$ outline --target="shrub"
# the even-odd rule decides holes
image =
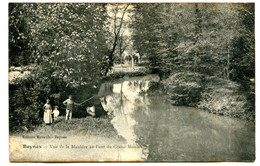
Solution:
[[[228,80],[225,80],[217,78],[210,78],[209,82],[202,93],[201,100],[199,103],[199,108],[215,114],[220,115],[234,117],[238,118],[249,119],[250,115],[246,113],[247,98],[246,97],[240,90],[239,84],[236,83]]]
[[[41,112],[42,107],[41,109],[43,103],[38,99],[39,92],[34,90],[26,85],[26,83],[21,83],[23,84],[15,85],[10,85],[10,89],[9,104],[10,102],[9,109],[9,126],[10,132],[17,132],[23,130],[27,130],[32,128],[36,126],[42,122],[42,118],[39,118],[40,115],[42,111]]]
[[[90,97],[91,94],[96,94],[99,88],[93,88],[94,82],[98,87],[101,82],[97,81],[93,82],[88,83],[90,84],[78,86],[77,88],[73,88],[66,86],[66,82],[62,79],[57,78],[53,76],[51,78],[51,73],[46,70],[43,70],[41,66],[33,65],[29,66],[15,67],[10,67],[9,72],[9,126],[10,132],[19,132],[23,130],[27,130],[34,129],[35,127],[43,122],[43,113],[44,111],[43,106],[46,101],[46,98],[50,98],[52,107],[55,105],[60,106],[61,114],[65,114],[65,109],[62,103],[69,95],[73,95],[76,102],[80,102]],[[85,117],[86,113],[85,108],[80,107],[78,112],[78,117]]]
[[[168,79],[162,81],[163,85],[164,85],[165,91],[168,95],[171,103],[175,105],[196,106],[199,101],[201,96],[201,92],[202,88],[203,78],[201,74],[192,72],[180,72],[172,74]]]

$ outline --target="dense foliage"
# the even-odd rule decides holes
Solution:
[[[9,61],[10,65],[18,66],[25,65],[29,63],[34,61],[35,58],[31,56],[31,52],[32,52],[29,46],[30,42],[30,37],[26,34],[29,34],[29,28],[27,25],[25,17],[25,10],[21,4],[11,4],[10,2],[9,7]]]
[[[38,112],[42,112],[42,106],[47,98],[52,98],[52,105],[59,105],[61,100],[63,100],[70,94],[75,95],[75,100],[81,101],[89,97],[95,89],[91,88],[95,85],[98,86],[101,78],[105,75],[104,71],[111,66],[105,61],[107,60],[108,44],[106,39],[107,35],[106,27],[107,13],[106,5],[102,4],[88,4],[84,3],[80,4],[59,3],[51,4],[45,3],[41,4],[31,3],[18,3],[14,4],[10,3],[9,6],[9,66],[23,66],[35,63],[40,67],[35,70],[28,70],[22,67],[21,73],[29,71],[30,79],[19,79],[15,78],[16,86],[10,85],[10,124],[14,123],[28,125],[33,124],[24,122],[39,118]],[[28,114],[34,114],[36,118],[24,116]]]
[[[203,75],[199,73],[189,72],[179,72],[172,75],[167,79],[163,80],[162,82],[165,88],[165,92],[168,94],[170,101],[173,105],[181,105],[192,106],[196,106],[199,101],[201,97],[201,93],[204,85]]]
[[[133,32],[132,36],[134,44],[134,47],[141,56],[147,56],[149,60],[149,67],[152,72],[156,73],[160,72],[163,65],[161,65],[161,56],[158,54],[159,50],[159,41],[162,39],[159,37],[158,30],[158,26],[161,26],[160,14],[159,12],[161,8],[160,9],[161,4],[146,5],[148,4],[139,4],[134,6],[134,11],[132,27],[133,27]]]
[[[238,68],[245,67],[248,74],[244,75],[247,79],[254,77],[254,33],[253,29],[254,23],[254,4],[249,4],[245,5],[241,4],[164,4],[149,5],[145,4],[139,5],[134,5],[135,11],[133,24],[134,30],[134,45],[139,53],[148,55],[150,62],[150,66],[156,66],[157,72],[168,73],[171,71],[180,71],[180,70],[197,72],[208,75],[216,76],[228,79],[235,79],[241,76],[243,70],[238,71]],[[250,63],[243,63],[248,60]],[[250,20],[247,22],[244,20]]]
[[[236,108],[237,116],[246,111],[254,112],[254,82],[255,65],[254,40],[254,4],[250,3],[246,4],[211,4],[207,3],[201,4],[197,3],[195,4],[155,4],[151,5],[143,4],[134,5],[133,26],[133,38],[134,46],[137,52],[148,57],[151,70],[155,73],[159,73],[167,93],[173,104],[178,105],[186,105],[197,106],[199,101],[205,101],[203,108],[211,112],[215,110],[214,105],[209,105],[205,106],[205,104],[213,102],[220,106],[219,112],[230,115],[232,111],[231,107]],[[238,96],[231,95],[227,89],[237,90],[241,92]],[[212,90],[207,89],[212,81],[216,81],[220,86],[214,86]],[[222,85],[225,90],[215,93]],[[243,106],[238,102],[237,97],[242,100]],[[236,81],[231,86],[229,81]],[[223,99],[218,97],[223,95]],[[200,80],[204,77],[204,81]],[[230,108],[229,112],[226,110]],[[206,95],[211,94],[211,96]]]
[[[206,86],[202,93],[201,100],[197,106],[201,109],[207,110],[208,112],[220,115],[233,117],[250,120],[254,120],[254,112],[252,112],[252,108],[248,109],[248,105],[249,101],[247,101],[246,96],[244,92],[240,90],[240,88],[239,84],[229,80],[227,80],[216,78],[207,78],[211,81]]]
[[[205,104],[211,102],[222,104],[220,112],[230,108],[231,113],[234,107],[241,112],[254,112],[254,78],[255,70],[254,7],[253,3],[242,4],[236,3],[210,4],[211,3],[167,4],[105,4],[69,3],[9,3],[9,71],[14,75],[9,82],[10,93],[9,97],[10,109],[10,129],[14,131],[20,130],[14,127],[26,129],[38,124],[43,111],[42,107],[47,97],[51,99],[51,104],[61,106],[61,101],[65,100],[69,94],[73,95],[75,101],[81,102],[97,92],[100,82],[107,74],[115,62],[122,63],[122,56],[125,52],[129,59],[134,58],[137,54],[147,59],[150,72],[159,74],[161,81],[158,85],[163,85],[173,104],[178,105],[200,106],[211,112],[217,112],[215,105]],[[238,96],[230,96],[229,89],[241,92]],[[221,86],[225,88],[220,92],[216,92]],[[235,104],[224,107],[230,102]],[[219,96],[224,96],[224,103]],[[213,80],[216,84],[211,84]]]

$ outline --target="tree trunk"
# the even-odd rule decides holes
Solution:
[[[133,69],[134,65],[134,59],[132,55],[131,58],[132,56],[131,61],[131,66]]]
[[[122,68],[122,54],[120,57],[120,64]]]
[[[230,67],[230,44],[228,44],[228,48],[227,61],[227,78],[229,81],[230,77],[230,69],[229,71]]]
[[[116,23],[117,19],[117,17],[116,19],[117,14],[115,14],[114,21],[114,39],[112,47],[112,49],[108,51],[108,55],[110,62],[109,60],[109,65],[108,69],[105,70],[105,74],[106,76],[109,70],[109,68],[113,66],[114,59],[114,55],[115,49],[118,43],[118,40],[122,26],[123,22],[124,16],[129,5],[129,3],[124,9],[122,15],[122,17],[120,19],[120,23],[118,29]]]

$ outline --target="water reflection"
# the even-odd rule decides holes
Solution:
[[[150,102],[146,95],[146,91],[148,90],[150,81],[159,81],[158,76],[154,75],[150,75],[145,77],[137,77],[119,81],[113,84],[113,88],[112,89],[113,93],[101,98],[101,103],[103,107],[113,118],[111,122],[114,126],[118,133],[120,135],[124,137],[126,141],[126,146],[137,147],[139,148],[129,148],[123,149],[120,153],[120,159],[128,158],[130,156],[136,160],[146,160],[148,155],[148,148],[145,146],[141,146],[140,143],[138,144],[139,137],[136,135],[135,128],[138,124],[134,117],[135,112],[139,112],[136,114],[144,114],[148,115],[148,107],[150,104]]]
[[[150,76],[127,78],[116,81],[109,85],[103,85],[103,89],[107,89],[107,93],[101,92],[105,94],[101,99],[102,106],[112,118],[111,122],[119,135],[125,138],[125,148],[118,150],[118,160],[129,161],[145,160],[146,161],[202,161],[245,160],[254,156],[254,125],[246,125],[240,121],[226,117],[222,117],[203,112],[190,107],[172,106],[166,99],[166,97],[158,94],[148,95],[149,82],[154,81],[159,81],[158,76],[150,75]],[[128,145],[140,148],[127,148]]]

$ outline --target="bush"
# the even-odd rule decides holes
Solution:
[[[10,67],[9,72],[9,129],[11,133],[18,132],[25,130],[33,130],[35,127],[43,122],[43,113],[44,111],[43,106],[47,98],[51,99],[51,106],[59,106],[59,108],[63,110],[60,114],[65,114],[65,107],[62,103],[69,95],[73,95],[74,101],[79,102],[85,100],[98,92],[98,88],[93,88],[93,84],[99,87],[100,81],[91,82],[86,85],[77,86],[76,88],[72,88],[68,86],[66,86],[66,82],[62,79],[51,76],[51,71],[43,70],[41,66],[33,65],[27,65],[29,66],[15,67]],[[86,117],[86,111],[84,107],[78,109],[80,110],[75,114],[79,117]]]
[[[164,84],[165,91],[168,95],[171,103],[174,105],[194,106],[196,106],[200,99],[201,95],[203,79],[202,75],[198,73],[190,72],[179,72],[173,74],[167,79],[162,81],[163,86]]]
[[[9,72],[10,77],[9,78],[9,128],[10,132],[19,132],[25,130],[29,130],[34,128],[38,125],[43,122],[43,106],[45,101],[48,96],[50,97],[51,91],[51,79],[48,79],[47,74],[43,71],[41,67],[34,65],[27,65],[29,66],[15,67],[10,67]]]
[[[246,111],[247,103],[247,99],[243,92],[240,91],[239,83],[238,85],[237,83],[227,80],[225,80],[217,78],[212,78],[208,80],[209,82],[205,88],[202,93],[201,100],[199,103],[199,108],[218,115],[228,116],[237,118],[248,119],[252,119],[252,114],[248,114]]]
[[[160,82],[154,81],[150,81],[149,84],[149,89],[147,91],[148,95],[165,95],[165,90],[163,84]]]
[[[38,92],[34,90],[29,87],[24,83],[17,85],[9,85],[10,89],[9,104],[10,102],[9,109],[9,126],[10,132],[18,132],[22,130],[29,130],[33,128],[39,124],[42,123],[42,118],[39,118],[40,115],[42,111],[41,110],[42,104],[39,100],[38,95],[39,97],[39,92]]]

